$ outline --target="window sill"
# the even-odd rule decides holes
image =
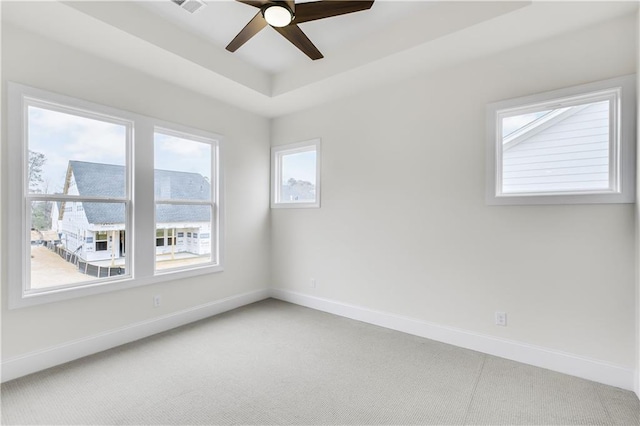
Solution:
[[[224,269],[222,265],[210,265],[186,270],[162,271],[153,276],[135,278],[131,277],[118,279],[106,279],[90,283],[84,286],[79,286],[67,288],[54,288],[49,291],[20,295],[12,295],[9,299],[9,309],[15,309],[32,306],[73,299],[88,296],[101,294],[169,281],[179,280],[187,278],[222,272]]]
[[[319,202],[307,203],[300,202],[298,203],[276,203],[271,205],[271,208],[276,208],[274,209],[283,208],[285,209],[290,208],[320,208],[320,206]]]
[[[634,203],[635,199],[634,194],[628,192],[625,194],[616,193],[582,194],[568,194],[564,193],[552,195],[540,195],[536,194],[526,195],[521,194],[509,196],[497,196],[492,193],[488,193],[486,197],[486,204],[491,205],[558,205],[565,204],[569,205],[582,204],[617,204]]]

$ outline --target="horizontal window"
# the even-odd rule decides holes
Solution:
[[[487,201],[491,204],[526,204],[634,202],[634,170],[635,77],[630,76],[497,103],[488,106],[488,141],[489,151]]]

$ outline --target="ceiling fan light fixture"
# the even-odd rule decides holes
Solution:
[[[282,5],[275,4],[267,7],[263,10],[263,15],[268,24],[274,27],[284,27],[290,24],[294,17],[291,11],[286,7]]]

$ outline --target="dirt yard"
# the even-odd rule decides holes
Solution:
[[[62,285],[96,280],[96,277],[80,273],[75,265],[66,261],[57,254],[43,246],[31,246],[31,284],[30,288],[35,289],[52,287]],[[197,256],[185,253],[179,253],[175,255],[175,259],[170,259],[170,255],[158,255],[157,260],[156,269],[161,270],[185,266],[195,265],[209,261],[209,256]],[[105,267],[111,265],[111,261],[91,262]]]
[[[92,280],[96,278],[78,272],[76,266],[66,261],[55,253],[43,246],[31,246],[31,283],[30,288],[34,289],[50,287]]]

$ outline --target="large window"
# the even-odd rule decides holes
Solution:
[[[10,275],[10,308],[20,307],[221,270],[220,229],[219,136],[213,134],[16,84],[9,83],[9,181],[23,183],[11,186],[9,197]],[[211,235],[205,242],[182,237],[186,231]],[[155,168],[148,158],[155,160]]]
[[[489,170],[488,203],[495,204],[603,203],[608,202],[634,202],[634,177],[635,98],[634,77],[624,77],[493,104],[488,106],[489,126]]]
[[[167,244],[157,244],[155,267],[157,271],[177,270],[190,267],[209,264],[216,259],[217,246],[216,242],[217,188],[212,177],[217,174],[217,153],[215,140],[205,136],[157,127],[154,134],[155,188],[155,218],[157,232],[162,234]],[[193,235],[192,239],[176,238],[176,232],[184,233],[189,229]],[[198,233],[207,234],[208,238],[195,239]]]
[[[276,208],[283,207],[320,207],[320,139],[305,142],[273,147],[271,164],[272,172],[271,206]]]

